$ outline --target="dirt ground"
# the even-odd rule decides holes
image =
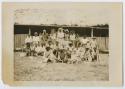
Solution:
[[[105,81],[109,80],[108,63],[108,58],[109,58],[108,54],[100,54],[100,61],[98,62],[83,62],[79,64],[75,64],[57,63],[51,63],[45,64],[47,63],[42,63],[41,58],[37,57],[32,58],[28,57],[21,57],[20,58],[19,53],[15,52],[14,67],[14,80],[19,81],[97,81]]]

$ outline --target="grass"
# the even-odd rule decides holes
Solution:
[[[87,62],[83,62],[79,64],[75,64],[57,63],[51,63],[45,64],[47,63],[42,63],[42,59],[38,57],[33,58],[25,57],[20,57],[18,52],[15,52],[14,67],[14,80],[19,81],[103,81],[101,80],[105,81],[109,80],[108,63],[108,54],[100,54],[100,61],[98,62],[90,62],[92,63]]]

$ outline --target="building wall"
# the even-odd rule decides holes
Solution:
[[[99,47],[100,50],[109,50],[109,37],[97,37],[97,40]]]
[[[14,49],[19,48],[21,48],[24,43],[25,45],[25,39],[27,35],[28,34],[15,34],[14,37]]]

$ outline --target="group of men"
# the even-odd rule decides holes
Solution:
[[[34,32],[34,36],[28,35],[25,40],[25,47],[26,55],[29,56],[40,56],[42,61],[45,62],[56,62],[73,63],[79,63],[83,61],[97,61],[99,57],[98,45],[95,37],[87,39],[87,36],[81,37],[74,31],[69,31],[68,29],[58,28],[57,31],[54,29],[52,29],[50,34],[47,33],[46,30],[44,30],[40,33]]]

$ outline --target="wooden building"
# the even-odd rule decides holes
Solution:
[[[29,32],[30,29],[31,35],[35,34],[34,33],[34,32],[38,32],[38,33],[42,32],[43,29],[46,29],[48,34],[49,33],[51,32],[51,29],[56,29],[56,31],[59,27],[63,27],[64,29],[66,28],[70,30],[68,31],[74,30],[77,34],[78,32],[79,36],[83,36],[86,35],[88,37],[96,37],[97,39],[97,41],[99,45],[99,49],[102,50],[108,50],[109,48],[109,27],[108,25],[104,25],[90,26],[83,27],[81,26],[69,26],[65,25],[61,26],[55,25],[19,25],[15,24],[14,27],[14,49],[18,48],[22,48],[21,47],[24,43],[26,37]]]

